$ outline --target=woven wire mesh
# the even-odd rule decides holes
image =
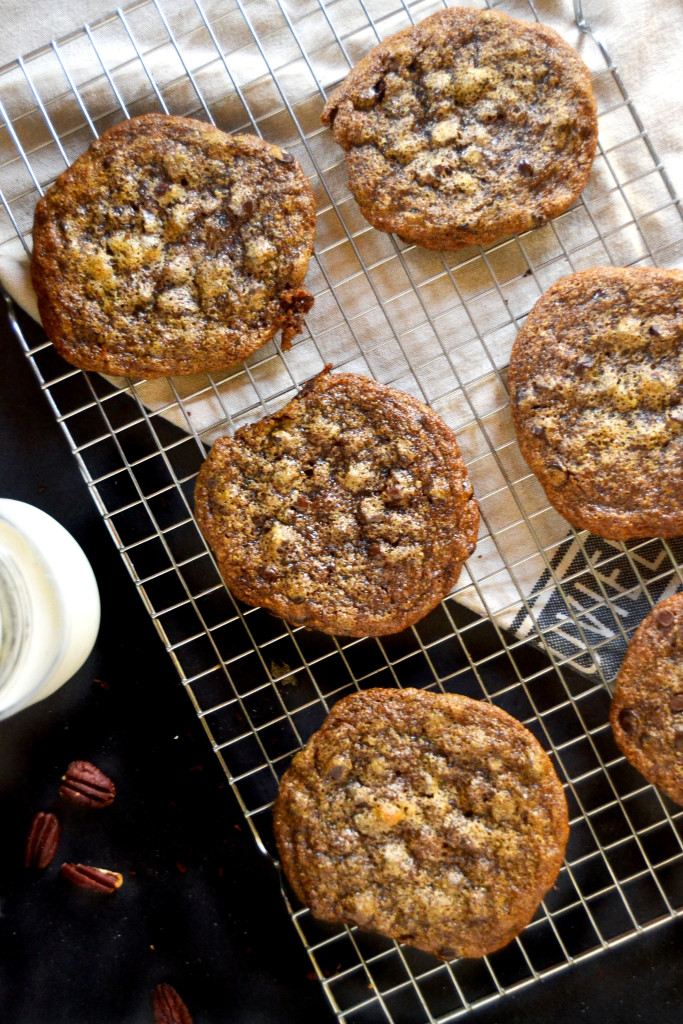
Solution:
[[[666,175],[608,54],[582,23],[564,28],[591,68],[600,114],[600,146],[588,188],[570,210],[550,224],[494,245],[441,254],[425,251],[369,228],[348,191],[342,153],[318,121],[326,93],[376,41],[440,8],[439,3],[388,0],[300,0],[296,3],[144,0],[0,70],[0,243],[18,236],[28,248],[36,198],[94,137],[123,117],[155,109],[212,120],[225,130],[256,132],[294,152],[311,178],[318,206],[318,235],[307,283],[317,299],[305,332],[285,355],[272,342],[226,373],[171,380],[150,400],[149,385],[83,373],[62,362],[35,323],[11,308],[11,321],[74,452],[83,476],[214,746],[262,850],[274,854],[269,811],[284,769],[336,700],[357,688],[412,685],[487,698],[519,718],[552,754],[570,803],[571,833],[565,866],[529,928],[505,949],[481,960],[445,963],[377,936],[319,923],[282,886],[295,922],[336,1013],[346,1023],[444,1021],[669,919],[683,909],[683,812],[648,785],[617,752],[607,720],[613,665],[601,659],[600,611],[615,610],[618,649],[622,654],[632,628],[620,602],[647,609],[665,588],[680,585],[683,552],[678,542],[644,541],[622,546],[574,534],[568,565],[566,541],[544,543],[543,521],[552,512],[519,455],[506,412],[505,367],[517,328],[545,287],[566,273],[599,264],[675,266],[683,251],[683,222]],[[478,551],[494,551],[514,595],[492,606],[488,574],[465,573],[455,593],[419,624],[394,637],[345,640],[289,627],[261,609],[244,606],[227,592],[191,514],[194,477],[212,439],[281,406],[305,379],[329,362],[405,389],[433,406],[457,430],[480,505],[483,523]],[[530,0],[488,4],[527,20],[537,15]],[[552,643],[562,626],[571,626],[577,647]],[[553,605],[551,621],[543,623],[540,611]]]

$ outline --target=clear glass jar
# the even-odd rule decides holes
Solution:
[[[93,571],[83,551],[70,534],[53,518],[31,505],[9,499],[0,499],[0,720],[48,696],[75,674],[92,650],[100,623],[100,599]]]

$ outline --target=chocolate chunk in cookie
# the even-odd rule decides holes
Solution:
[[[315,205],[311,185],[293,156],[252,135],[228,135],[209,124],[175,116],[148,114],[115,125],[61,175],[37,206],[33,238],[32,277],[45,330],[62,356],[80,368],[136,377],[153,377],[222,369],[257,349],[282,329],[283,347],[302,329],[302,315],[312,306],[312,296],[301,286],[313,248],[315,229]]]
[[[508,380],[514,425],[523,455],[544,488],[550,502],[574,526],[611,539],[678,535],[683,533],[683,271],[608,267],[587,270],[561,279],[538,300],[519,333],[512,350]]]
[[[579,55],[553,30],[535,23],[524,22],[497,11],[477,11],[454,6],[384,40],[353,68],[327,101],[321,116],[346,154],[350,187],[365,217],[376,227],[428,248],[456,249],[466,245],[488,243],[512,232],[522,232],[564,212],[582,191],[590,173],[597,141],[597,112],[589,72]]]
[[[462,563],[474,550],[479,519],[477,503],[453,433],[435,413],[410,396],[360,375],[321,373],[304,387],[297,397],[276,414],[239,430],[234,438],[218,438],[199,473],[195,494],[195,516],[213,550],[225,581],[235,595],[250,604],[262,605],[291,623],[334,633],[356,636],[395,633],[420,619],[448,594],[457,581]]]
[[[274,829],[283,869],[299,899],[319,918],[376,931],[443,958],[483,956],[510,942],[529,922],[560,869],[568,836],[568,814],[563,789],[546,754],[529,731],[502,709],[463,696],[412,689],[394,690],[375,688],[341,699],[283,776],[274,810]]]
[[[638,627],[630,643],[618,677],[610,712],[610,720],[617,745],[626,757],[650,783],[657,786],[675,802],[683,806],[683,591],[659,602]]]

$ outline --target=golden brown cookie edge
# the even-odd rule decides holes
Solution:
[[[437,226],[406,224],[402,212],[388,218],[377,213],[359,197],[352,181],[353,149],[344,151],[349,173],[349,185],[363,215],[373,227],[384,232],[398,234],[403,240],[429,249],[453,251],[471,245],[486,245],[501,239],[510,234],[520,233],[548,222],[566,211],[585,188],[592,169],[598,140],[597,106],[589,69],[576,51],[552,28],[537,22],[527,22],[502,12],[486,9],[485,14],[527,31],[531,27],[551,45],[561,50],[576,77],[583,98],[587,105],[587,116],[592,128],[586,150],[586,166],[564,198],[557,196],[542,220],[536,219],[524,204],[487,230],[466,230],[455,225]],[[367,74],[384,73],[385,63],[395,45],[437,20],[459,20],[463,25],[474,24],[484,12],[460,7],[436,12],[416,24],[399,31],[375,46],[368,54],[355,64],[325,102],[320,121],[334,132],[334,116],[340,104],[347,101],[348,94],[356,82]]]
[[[527,360],[524,348],[552,305],[563,307],[572,301],[573,295],[583,295],[585,287],[599,288],[601,282],[613,282],[622,280],[626,277],[648,277],[665,281],[673,276],[683,282],[683,271],[675,269],[649,268],[622,268],[606,266],[586,269],[566,276],[554,283],[536,302],[519,332],[512,347],[508,375],[508,386],[513,424],[521,452],[527,464],[541,484],[551,505],[577,530],[585,529],[598,536],[612,540],[679,536],[683,531],[683,509],[679,515],[667,514],[609,512],[602,507],[586,501],[579,495],[573,500],[569,484],[558,488],[548,480],[544,470],[547,459],[538,443],[525,428],[526,417],[519,411],[514,401],[515,390],[528,382],[528,376],[533,375],[533,362]]]
[[[659,601],[642,621],[636,630],[629,644],[617,678],[615,689],[610,708],[609,718],[615,741],[620,751],[648,782],[657,787],[676,803],[683,806],[683,764],[681,771],[681,781],[672,780],[668,770],[659,768],[625,732],[620,725],[619,716],[625,702],[632,696],[631,704],[638,702],[638,679],[651,676],[652,649],[658,638],[659,629],[656,616],[663,610],[673,610],[683,625],[683,590],[672,595]]]
[[[473,941],[459,949],[456,955],[463,957],[480,958],[502,948],[523,931],[532,919],[544,897],[556,880],[562,865],[569,836],[568,806],[562,785],[548,755],[530,731],[511,715],[494,705],[458,694],[446,694],[412,688],[398,689],[372,688],[345,696],[335,704],[322,724],[311,737],[301,751],[297,752],[282,778],[273,808],[273,829],[282,869],[298,899],[309,907],[314,917],[336,924],[353,924],[342,917],[316,914],[315,899],[302,880],[303,871],[299,867],[296,845],[288,814],[287,803],[298,787],[301,776],[311,767],[316,778],[315,755],[321,732],[335,730],[346,716],[350,705],[356,702],[379,701],[396,698],[396,694],[421,695],[443,698],[443,703],[459,709],[486,706],[489,718],[496,721],[503,727],[524,735],[541,757],[544,768],[543,784],[553,789],[552,798],[549,802],[557,834],[554,853],[545,860],[542,874],[522,907],[516,908],[507,918],[503,918],[478,942]],[[427,943],[418,945],[412,942],[415,947],[443,959],[448,959]]]
[[[95,351],[92,355],[73,345],[71,322],[63,294],[49,285],[51,281],[59,281],[61,274],[57,259],[57,248],[51,223],[50,198],[54,191],[66,189],[97,159],[105,156],[123,142],[134,139],[141,129],[148,132],[161,131],[171,122],[180,129],[217,133],[254,153],[278,156],[282,151],[279,147],[256,136],[245,133],[231,134],[198,119],[156,113],[147,113],[119,122],[108,129],[58,177],[53,185],[38,201],[34,217],[31,277],[44,330],[57,351],[65,360],[83,370],[146,379],[226,370],[264,345],[280,331],[288,329],[284,323],[276,323],[250,333],[228,361],[222,356],[204,359],[200,368],[194,359],[169,361],[156,359],[148,362],[135,357],[125,360],[109,354],[104,345],[93,345]],[[290,283],[291,290],[296,290],[306,276],[308,262],[313,254],[316,229],[316,204],[312,187],[299,162],[293,157],[299,180],[307,194],[309,240],[307,265],[292,275]]]
[[[388,622],[378,623],[375,616],[359,614],[354,632],[339,629],[334,614],[312,618],[305,627],[334,635],[367,636],[392,635],[421,620],[443,600],[456,584],[464,563],[476,546],[480,516],[477,502],[473,492],[460,508],[458,555],[454,557],[453,570],[436,593],[417,608],[395,617]],[[438,436],[440,447],[449,460],[453,477],[462,481],[469,478],[455,435],[437,414],[412,396],[358,374],[346,373],[332,374],[325,370],[308,382],[290,402],[271,416],[265,417],[254,426],[265,425],[271,420],[286,416],[291,405],[305,392],[323,391],[351,380],[398,402],[418,410],[431,433]],[[200,530],[213,551],[220,570],[221,560],[219,552],[226,540],[220,526],[216,526],[210,508],[210,494],[208,482],[213,466],[212,453],[218,458],[221,452],[238,443],[239,431],[235,438],[225,437],[217,439],[198,473],[194,494],[194,514]],[[238,598],[248,604],[263,607],[293,625],[290,601],[278,595],[265,595],[240,579],[223,576],[226,586]]]

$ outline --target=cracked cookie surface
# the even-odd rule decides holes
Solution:
[[[597,112],[589,72],[579,55],[552,29],[496,12],[453,8],[433,15],[379,44],[352,69],[324,106],[322,118],[345,151],[350,187],[363,213],[373,226],[429,248],[455,249],[467,245],[488,243],[509,233],[524,231],[562,213],[583,189],[591,169],[597,141]]]
[[[657,786],[675,802],[683,806],[683,593],[679,592],[659,602],[640,624],[630,643],[618,677],[610,712],[610,720],[617,745],[626,757],[650,783]]]
[[[610,539],[680,535],[683,531],[683,272],[679,270],[604,267],[587,270],[561,279],[544,294],[529,314],[513,345],[508,378],[512,415],[522,454],[543,486],[550,502],[573,526]]]
[[[314,245],[315,203],[310,183],[292,155],[254,136],[228,134],[197,120],[150,113],[113,126],[66,170],[37,205],[33,238],[32,277],[45,330],[62,357],[84,369],[138,377],[156,377],[221,369],[247,356],[282,329],[284,346],[302,329],[302,317],[314,300],[301,286]]]
[[[531,733],[507,713],[481,700],[414,689],[396,690],[374,688],[341,699],[283,776],[274,810],[274,828],[282,866],[296,894],[322,920],[352,924],[390,936],[445,959],[483,956],[508,943],[527,925],[560,869],[568,836],[568,812],[563,790],[549,759]]]
[[[454,434],[435,413],[410,396],[356,374],[331,374],[326,370],[304,386],[299,395],[275,414],[216,441],[198,476],[195,492],[195,516],[218,561],[222,575],[233,594],[248,603],[261,605],[293,624],[351,636],[392,634],[419,620],[450,592],[458,578],[462,563],[474,551],[480,514]]]

